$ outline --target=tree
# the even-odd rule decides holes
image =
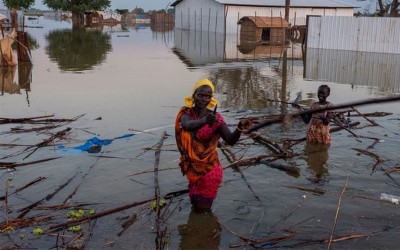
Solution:
[[[400,15],[400,4],[399,0],[377,0],[379,8],[378,16],[395,17],[399,17]]]
[[[70,11],[72,14],[73,27],[80,26],[83,24],[83,13],[86,12],[96,10],[104,10],[112,5],[110,0],[43,0],[43,3],[47,5],[50,8],[54,10]]]
[[[17,19],[18,21],[17,14],[17,10],[27,9],[35,3],[35,0],[2,0],[4,5],[10,10],[10,14],[12,23],[12,27],[16,28],[17,31],[18,29],[18,24]]]
[[[116,9],[115,12],[121,15],[128,13],[130,11],[127,9]]]
[[[3,0],[4,5],[9,9],[21,10],[22,9],[27,9],[35,3],[35,0]]]

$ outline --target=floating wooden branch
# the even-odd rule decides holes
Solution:
[[[354,150],[360,153],[364,154],[373,158],[374,158],[375,162],[372,167],[372,170],[370,175],[372,175],[374,173],[377,166],[379,164],[384,162],[384,160],[383,160],[377,155],[373,153],[366,150],[355,148],[351,148]]]
[[[280,123],[287,121],[289,121],[291,118],[296,117],[303,115],[316,113],[320,112],[340,109],[353,107],[356,106],[361,106],[373,104],[384,103],[389,102],[400,101],[400,96],[392,96],[394,97],[379,98],[363,100],[349,103],[341,104],[336,105],[331,107],[322,108],[302,111],[303,112],[292,113],[288,114],[283,117],[281,117],[269,120],[261,123],[248,130],[248,132],[252,132],[262,128],[273,124]]]
[[[41,163],[57,159],[62,158],[60,157],[52,157],[54,158],[49,158],[35,161],[23,163],[7,162],[0,162],[0,169],[14,168],[19,167]]]
[[[131,208],[151,202],[153,198],[152,199],[144,200],[145,201],[136,202],[128,204],[118,207],[103,211],[103,212],[98,213],[91,215],[90,215],[73,220],[67,221],[66,222],[51,226],[48,227],[49,230],[56,230],[67,227],[79,224],[79,223],[93,220],[102,217],[115,213],[123,211]]]
[[[327,249],[329,250],[333,239],[333,235],[335,231],[338,217],[341,203],[342,198],[347,186],[348,181],[349,177],[349,175],[348,174],[343,188],[341,193],[339,197],[338,203],[336,211],[334,223],[332,228],[331,235],[329,240]]]

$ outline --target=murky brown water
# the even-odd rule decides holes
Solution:
[[[302,92],[302,103],[316,98],[315,93],[319,85],[328,83],[331,88],[331,95],[328,99],[334,103],[343,103],[367,98],[387,96],[400,91],[396,70],[391,70],[399,57],[391,56],[392,61],[381,77],[378,70],[368,77],[376,66],[385,69],[383,62],[376,65],[373,60],[357,60],[366,65],[356,65],[348,53],[314,52],[305,60],[310,67],[304,69],[299,46],[290,48],[287,53],[275,48],[254,48],[250,52],[222,44],[224,40],[217,34],[193,34],[178,31],[154,32],[148,27],[115,27],[100,31],[72,32],[68,22],[58,22],[41,18],[38,23],[44,28],[27,28],[28,32],[38,45],[32,52],[33,62],[31,85],[4,84],[0,98],[0,117],[14,118],[53,115],[57,118],[70,118],[86,114],[76,121],[50,131],[53,134],[68,127],[72,128],[66,140],[56,141],[57,146],[40,149],[23,161],[26,153],[12,157],[6,157],[26,147],[0,147],[0,162],[13,162],[22,163],[52,157],[62,157],[56,160],[18,168],[14,171],[0,170],[1,184],[12,176],[10,192],[39,177],[47,179],[8,197],[9,218],[14,218],[19,214],[18,210],[42,199],[72,178],[71,182],[48,201],[42,201],[42,206],[59,205],[72,193],[69,203],[89,203],[85,208],[94,208],[98,212],[154,197],[154,150],[148,148],[157,144],[163,131],[171,135],[165,140],[160,159],[158,179],[162,195],[186,188],[187,183],[177,167],[179,155],[176,149],[172,124],[185,96],[190,95],[193,84],[202,77],[209,77],[216,85],[219,108],[229,124],[237,123],[237,117],[286,113],[292,110],[286,105],[266,99],[293,101],[298,92]],[[253,239],[273,238],[292,235],[276,245],[255,244],[264,247],[309,248],[311,243],[313,248],[326,248],[334,226],[335,216],[340,206],[333,238],[358,235],[370,236],[332,243],[335,248],[362,249],[368,248],[389,249],[396,248],[399,229],[398,205],[379,201],[380,193],[386,193],[400,196],[399,171],[386,176],[382,170],[400,166],[398,151],[400,145],[399,118],[400,109],[398,103],[362,106],[360,112],[386,111],[394,115],[374,119],[382,126],[354,130],[359,136],[380,138],[380,142],[368,151],[380,156],[383,161],[371,175],[374,159],[364,154],[357,155],[356,149],[366,149],[374,141],[362,137],[358,141],[345,130],[332,134],[333,144],[328,148],[311,148],[302,143],[292,149],[301,156],[273,163],[300,168],[299,174],[291,175],[263,164],[242,168],[247,184],[239,173],[231,169],[225,169],[223,182],[213,208],[213,217],[191,213],[190,203],[186,195],[174,198],[168,208],[162,210],[166,219],[160,228],[166,228],[169,249],[226,249],[242,241],[233,234]],[[91,224],[91,230],[83,223],[86,249],[95,249],[111,247],[118,249],[154,249],[156,234],[155,216],[147,205],[100,218]],[[44,236],[33,236],[31,226],[0,236],[0,247],[16,245],[22,248],[50,248],[71,241],[73,233],[58,231],[66,237]],[[50,137],[51,133],[9,133],[14,127],[31,128],[33,125],[0,125],[1,144],[32,145]],[[270,126],[259,132],[273,140],[296,139],[304,136],[304,124],[294,120],[291,124]],[[109,145],[103,146],[100,153],[75,152],[68,149],[78,146],[94,136],[105,140],[147,129],[154,129],[149,133],[139,133],[132,137],[115,140]],[[244,136],[242,141],[231,150],[240,158],[272,153],[267,148]],[[53,215],[51,222],[36,225],[41,228],[65,221],[68,210],[56,211],[35,209],[24,216]],[[135,212],[139,220],[119,236],[121,224]],[[324,195],[315,195],[297,188],[324,190]],[[224,154],[219,152],[221,163],[226,167],[229,163]],[[14,81],[18,83],[28,74],[14,74]],[[368,125],[367,121],[359,117],[351,117],[351,121],[360,121],[362,125]],[[1,222],[6,221],[5,206],[1,204]],[[329,68],[329,58],[334,58],[337,63],[334,68]],[[345,192],[338,207],[338,201],[345,184]],[[31,70],[20,67],[17,71],[22,73]],[[359,79],[363,77],[369,81],[364,84]],[[323,181],[319,184],[313,182],[316,178]],[[247,187],[248,182],[254,193]]]

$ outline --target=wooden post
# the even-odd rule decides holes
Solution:
[[[290,0],[285,0],[285,19],[288,23],[289,22],[289,18],[290,4]]]
[[[31,53],[28,39],[27,38],[27,33],[23,31],[17,31],[17,52],[18,62],[28,62],[32,63],[31,58]]]

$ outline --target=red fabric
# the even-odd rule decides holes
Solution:
[[[222,181],[223,177],[223,170],[220,164],[218,163],[214,168],[195,182],[193,183],[189,183],[189,196],[192,200],[193,195],[195,195],[208,199],[215,199],[217,195],[218,189]]]

